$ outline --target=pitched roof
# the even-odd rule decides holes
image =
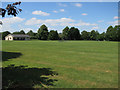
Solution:
[[[14,37],[31,37],[29,35],[19,34],[9,34],[12,35]]]

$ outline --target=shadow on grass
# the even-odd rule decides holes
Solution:
[[[56,72],[51,70],[51,68],[29,68],[26,66],[20,66],[10,65],[7,67],[2,68],[2,85],[3,89],[10,88],[32,88],[36,85],[38,85],[38,86],[47,88],[47,86],[54,86],[54,84],[53,83],[58,80],[54,79],[50,79],[49,77],[46,76],[50,76],[59,75]]]
[[[8,61],[9,59],[16,58],[20,57],[22,54],[21,53],[13,52],[6,52],[2,51],[2,61]]]

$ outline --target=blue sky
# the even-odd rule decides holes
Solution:
[[[52,30],[57,30],[58,32],[62,32],[63,28],[66,26],[73,27],[73,26],[78,28],[80,31],[87,30],[87,31],[96,30],[100,32],[106,31],[107,27],[111,25],[113,26],[117,25],[118,19],[118,3],[116,2],[21,2],[23,3],[19,6],[24,10],[16,17],[10,16],[5,16],[7,17],[3,18],[3,24],[4,22],[2,29],[4,31],[8,30],[12,32],[16,31],[23,30],[26,32],[30,31],[28,30],[34,30],[32,31],[37,32],[38,28],[43,24],[44,24],[48,27],[49,31]],[[3,9],[8,3],[4,2],[2,4]]]
[[[21,0],[23,2],[61,2],[59,1],[64,2],[77,2],[74,0]],[[76,0],[79,2],[119,2],[119,0]],[[0,0],[3,2],[12,2],[19,1],[19,0]]]

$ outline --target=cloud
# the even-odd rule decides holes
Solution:
[[[120,25],[120,20],[115,20],[117,21],[108,22],[108,24],[110,24],[114,26],[116,25]]]
[[[99,27],[97,26],[95,27],[93,27],[92,30],[99,29]]]
[[[78,7],[82,7],[82,4],[78,3],[76,3],[75,6]]]
[[[58,3],[59,6],[66,7],[67,5],[62,3]]]
[[[113,19],[119,19],[120,17],[116,16],[115,15]]]
[[[3,18],[2,20],[3,24],[1,29],[3,30],[1,31],[8,31],[6,30],[11,31],[17,31],[13,28],[15,24],[16,27],[18,23],[20,23],[26,19],[18,17],[13,17],[11,18]]]
[[[86,13],[82,13],[81,15],[85,16],[89,14]]]
[[[65,10],[64,9],[60,9],[60,12],[64,12]]]
[[[57,13],[59,12],[55,10],[52,12]]]
[[[67,22],[73,22],[75,21],[69,18],[65,18],[55,19],[48,19],[44,20],[40,19],[32,18],[30,20],[26,21],[25,25],[32,25],[46,23],[47,24],[51,24],[53,26],[57,25],[58,23]]]
[[[40,19],[32,18],[30,20],[26,21],[25,25],[34,25],[45,24],[53,26],[95,26],[98,24],[92,23],[93,24],[85,22],[80,20],[81,21],[77,21],[70,18],[66,18],[54,19],[48,19],[44,20]]]
[[[11,24],[21,22],[26,19],[18,17],[13,17],[11,18],[6,18],[2,19],[4,25],[5,24]]]
[[[85,22],[80,20],[79,22],[69,23],[62,23],[59,25],[64,26],[70,26],[72,27],[75,26],[73,27],[78,26],[96,26],[98,24],[93,23],[93,24]]]
[[[49,16],[50,14],[45,12],[39,11],[33,11],[32,14],[37,15],[45,16]]]
[[[63,12],[66,10],[62,9],[58,10],[60,11],[55,10],[53,11],[54,13]]]
[[[98,21],[99,23],[104,22],[104,20],[100,20]]]

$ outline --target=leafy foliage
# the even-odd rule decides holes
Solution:
[[[2,15],[2,17],[5,17],[6,12],[8,15],[12,15],[15,16],[20,12],[23,10],[19,8],[18,9],[16,5],[20,5],[21,4],[20,0],[19,2],[16,2],[12,4],[8,4],[5,9],[1,8],[0,9],[0,15]]]
[[[31,30],[26,34],[32,37],[30,38],[33,39],[37,39],[37,35],[36,37],[37,33],[35,33]]]
[[[106,40],[109,41],[120,41],[119,38],[120,34],[119,30],[120,32],[120,25],[116,25],[114,28],[111,26],[109,26],[106,32]]]
[[[73,40],[79,40],[80,38],[80,34],[78,28],[72,27],[71,27],[69,31],[70,33],[70,38],[68,39]]]
[[[97,36],[97,40],[101,41],[105,40],[105,32],[102,33]]]
[[[20,31],[14,32],[12,33],[14,34],[25,34],[24,30],[22,30],[19,32]]]
[[[89,32],[88,32],[84,30],[84,31],[81,32],[81,39],[84,40],[89,40],[90,38]]]
[[[112,39],[112,35],[113,27],[111,26],[109,26],[106,32],[106,40],[107,40],[111,41]]]
[[[97,35],[99,35],[98,31],[92,30],[90,34],[90,40],[97,40]]]
[[[48,36],[48,27],[47,29],[46,25],[42,25],[38,30],[37,36],[39,40],[47,40]]]
[[[80,38],[80,34],[78,28],[72,27],[71,26],[70,30],[68,26],[64,28],[63,31],[63,39],[66,40],[79,40]]]
[[[21,34],[25,34],[25,33],[22,29],[20,32]]]
[[[77,28],[73,27],[69,28],[67,25],[63,30],[62,33],[58,33],[57,31],[52,30],[49,32],[48,33],[48,28],[47,26],[43,24],[40,28],[39,28],[37,33],[35,33],[31,30],[27,33],[30,37],[31,35],[31,39],[48,40],[89,40],[104,41],[104,40],[111,41],[120,41],[120,25],[116,25],[115,27],[109,26],[106,32],[100,33],[97,31],[93,30],[90,32],[85,31],[85,30],[81,32],[81,33],[80,35],[80,30]],[[24,30],[20,30],[22,31],[14,32],[12,33],[14,34],[25,34]],[[10,32],[6,31],[7,32],[3,32],[3,39],[4,39],[6,35],[10,34]]]
[[[63,30],[63,34],[62,32],[63,36],[64,41],[65,40],[69,40],[69,27],[67,25]]]
[[[9,34],[11,33],[8,31],[6,31],[2,33],[2,40],[5,40],[5,37]]]
[[[58,40],[59,38],[57,31],[52,30],[49,32],[48,39],[51,40]]]
[[[31,36],[34,36],[34,34],[32,30],[30,30],[27,34]]]

